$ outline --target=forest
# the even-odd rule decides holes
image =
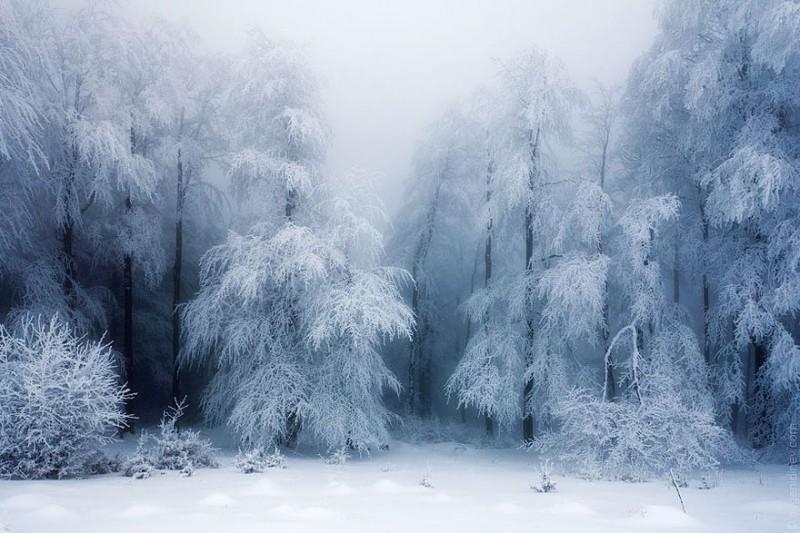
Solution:
[[[379,177],[358,169],[334,173],[327,162],[335,129],[327,117],[320,75],[301,47],[252,27],[238,53],[219,54],[188,26],[160,19],[138,20],[107,2],[63,10],[44,0],[0,0],[0,478],[15,480],[82,478],[115,474],[144,479],[161,470],[202,477],[194,470],[228,464],[215,446],[234,451],[236,469],[252,473],[322,456],[332,465],[366,464],[408,449],[453,442],[479,453],[512,453],[542,466],[530,469],[538,492],[550,492],[552,471],[569,479],[643,483],[668,479],[667,501],[682,508],[691,480],[716,488],[722,472],[775,467],[789,484],[788,500],[765,532],[800,523],[800,491],[797,484],[800,380],[800,4],[795,0],[669,0],[656,4],[657,35],[632,65],[623,86],[575,83],[559,56],[534,44],[493,62],[494,71],[464,97],[454,97],[420,133],[398,205],[387,209]],[[2,502],[0,520],[13,524],[15,512]],[[418,485],[434,487],[429,471]]]

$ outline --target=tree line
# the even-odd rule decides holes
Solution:
[[[314,70],[297,48],[253,30],[237,55],[214,55],[189,31],[160,21],[136,22],[100,8],[59,12],[45,2],[0,1],[0,310],[7,330],[33,331],[31,320],[55,318],[79,337],[109,342],[118,356],[117,373],[137,396],[125,395],[128,415],[185,396],[196,397],[209,421],[227,425],[249,446],[291,445],[303,437],[328,447],[367,450],[384,444],[397,415],[479,417],[488,436],[503,429],[596,475],[639,477],[663,468],[710,468],[733,454],[733,435],[755,447],[785,446],[800,405],[797,312],[800,305],[798,96],[800,12],[795,1],[669,1],[659,7],[656,42],[635,63],[624,88],[579,90],[560,61],[544,50],[531,48],[497,62],[494,75],[435,121],[420,141],[406,197],[385,243],[381,229],[390,224],[369,175],[330,176],[325,161],[330,135]]]

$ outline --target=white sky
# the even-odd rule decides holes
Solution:
[[[649,45],[655,32],[653,13],[655,0],[281,0],[131,0],[125,5],[139,13],[185,22],[206,39],[212,49],[234,51],[242,44],[247,29],[253,25],[263,28],[267,34],[301,44],[325,82],[325,102],[335,136],[328,159],[335,172],[356,166],[379,174],[390,207],[395,203],[400,184],[408,173],[413,147],[425,128],[450,101],[468,93],[491,73],[491,59],[508,55],[532,43],[545,48],[563,60],[574,80],[585,87],[593,77],[607,84],[622,84],[633,60]]]

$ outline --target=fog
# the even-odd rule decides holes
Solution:
[[[471,91],[489,75],[493,61],[534,43],[563,59],[572,78],[586,88],[595,78],[609,85],[622,84],[633,60],[647,48],[655,31],[654,0],[618,0],[599,2],[592,0],[548,1],[500,0],[493,1],[411,0],[390,3],[365,0],[313,1],[234,0],[222,3],[214,0],[138,0],[125,7],[137,15],[161,17],[186,24],[203,37],[213,50],[232,51],[241,45],[249,27],[260,27],[272,37],[290,40],[302,46],[325,83],[324,97],[334,136],[328,160],[334,173],[357,167],[376,174],[389,208],[394,207],[409,167],[413,148],[425,127],[450,101]]]

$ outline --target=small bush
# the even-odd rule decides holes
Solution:
[[[179,471],[185,476],[191,476],[196,468],[215,468],[219,465],[213,456],[215,450],[207,439],[202,438],[198,432],[186,429],[178,429],[177,422],[183,416],[186,406],[185,401],[181,401],[166,410],[160,421],[158,435],[152,435],[146,432],[142,433],[135,454],[128,459],[123,467],[124,475],[137,478],[147,478],[153,470],[170,470]]]
[[[0,325],[0,477],[30,479],[82,476],[103,470],[102,447],[113,440],[118,430],[126,425],[127,418],[123,411],[124,402],[130,397],[128,389],[119,383],[109,345],[88,341],[73,334],[70,328],[55,317],[48,322],[26,318],[21,321],[17,336]]]
[[[420,486],[427,488],[434,488],[432,480],[432,468],[428,465],[420,481]]]
[[[719,486],[720,482],[720,473],[718,469],[714,469],[702,475],[698,483],[697,488],[701,490],[710,490],[715,488]]]
[[[545,493],[554,492],[556,489],[556,484],[552,481],[551,474],[551,463],[547,460],[540,465],[539,480],[538,484],[531,484],[530,486],[532,490],[541,493]]]
[[[325,459],[325,463],[332,465],[343,465],[350,459],[351,455],[346,447],[342,447],[337,449],[330,453]]]
[[[143,479],[151,476],[153,469],[152,463],[147,448],[147,434],[143,433],[140,437],[135,454],[123,463],[121,471],[125,477],[132,477],[136,479]]]
[[[241,472],[247,474],[263,472],[268,469],[273,468],[286,469],[286,462],[285,458],[277,447],[271,454],[260,448],[255,448],[243,452],[239,452],[235,459],[234,466]]]

